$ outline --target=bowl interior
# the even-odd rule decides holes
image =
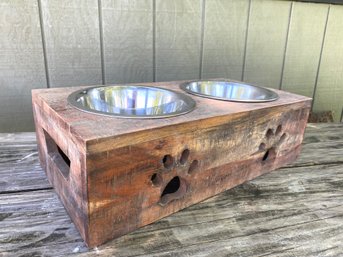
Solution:
[[[181,86],[182,89],[189,93],[205,97],[217,99],[222,100],[242,102],[264,102],[277,100],[279,96],[275,92],[268,89],[247,84],[234,81],[192,81],[194,82],[189,82],[182,85]]]
[[[155,87],[143,86],[134,86],[128,85],[126,86],[107,86],[91,88],[74,92],[68,98],[69,103],[82,110],[94,113],[123,117],[142,118],[146,117],[151,118],[157,117],[156,118],[180,115],[188,112],[194,109],[196,103],[189,96],[165,89]]]

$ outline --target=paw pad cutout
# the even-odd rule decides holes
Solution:
[[[282,125],[278,125],[276,129],[268,128],[268,129],[265,134],[265,137],[263,141],[259,146],[259,150],[260,152],[264,152],[264,154],[262,158],[262,162],[264,162],[270,159],[274,159],[276,155],[278,149],[280,145],[284,142],[287,137],[286,133],[283,133],[283,130]]]
[[[190,175],[197,171],[199,164],[199,160],[189,160],[190,154],[190,150],[186,148],[180,153],[180,158],[176,158],[169,154],[163,156],[161,160],[162,164],[162,169],[152,174],[150,179],[152,184],[152,186],[161,188],[161,195],[160,199],[158,203],[163,206],[174,200],[182,198],[186,194],[187,190],[187,185],[186,180],[182,177],[183,173],[185,175],[189,174]],[[173,176],[170,180],[171,174],[177,173]]]

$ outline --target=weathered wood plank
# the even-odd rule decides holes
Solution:
[[[343,42],[343,6],[332,5],[330,10],[322,55],[319,73],[318,76],[318,82],[315,94],[313,108],[314,112],[319,111],[333,111],[334,121],[339,122],[341,118],[341,113],[343,109]]]
[[[12,256],[27,256],[30,252],[30,256],[44,255],[45,256],[61,256],[72,253],[76,247],[83,246],[83,242],[73,223],[71,221],[56,194],[53,190],[38,191],[0,195],[0,219],[1,223],[0,236],[0,254]]]
[[[36,88],[46,88],[46,80],[44,66],[44,61],[38,8],[36,0],[21,1],[19,0],[6,0],[0,2],[0,10],[1,14],[0,21],[0,84],[1,91],[0,96],[0,132],[31,131],[34,129],[31,104],[31,89]]]
[[[200,52],[201,30],[201,20],[202,0],[156,0],[156,71],[156,81],[165,81],[191,79],[199,78],[200,66]]]
[[[243,67],[246,33],[248,17],[249,0],[234,0],[230,1],[217,0],[213,1],[206,1],[205,12],[203,55],[202,78],[228,78],[237,80],[241,80]]]
[[[306,129],[301,153],[298,159],[293,163],[288,166],[301,166],[318,164],[335,163],[343,163],[343,123],[333,124],[317,124],[313,123],[308,125]]]
[[[312,97],[315,85],[322,45],[323,41],[328,9],[330,6],[323,4],[317,4],[317,5],[301,3],[294,3],[288,37],[284,67],[281,88],[284,90],[307,96]],[[311,8],[311,12],[309,12],[309,8]]]
[[[136,1],[103,0],[102,5],[103,29],[105,72],[105,82],[108,84],[112,83],[145,82],[153,82],[153,15],[152,0]]]
[[[36,138],[35,134],[31,132],[27,133],[5,134],[0,134],[0,194],[18,191],[33,190],[51,188],[46,176],[39,163],[38,158],[38,154]]]
[[[248,36],[247,40],[246,57],[243,80],[251,83],[255,83],[261,86],[276,88],[279,88],[285,49],[290,14],[291,2],[287,2],[270,0],[251,1],[251,11],[249,21]]]
[[[270,173],[168,217],[88,252],[53,191],[39,191],[0,195],[1,216],[0,245],[0,253],[8,255],[30,254],[56,256],[68,255],[74,252],[85,252],[80,256],[91,256],[95,254],[122,256],[151,255],[158,256],[214,255],[219,256],[229,255],[240,256],[260,256],[270,254],[285,256],[317,256],[323,253],[334,255],[340,254],[343,250],[341,242],[343,238],[343,197],[341,184],[343,180],[342,165],[317,165],[319,166],[289,168]]]
[[[47,59],[51,87],[102,84],[101,71],[99,26],[98,11],[98,0],[76,0],[72,1],[66,0],[42,0],[42,11],[46,45]]]

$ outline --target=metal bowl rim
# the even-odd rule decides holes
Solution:
[[[267,88],[261,87],[262,86],[257,86],[252,84],[239,81],[231,80],[208,79],[206,80],[193,80],[185,82],[184,81],[181,85],[180,83],[180,88],[184,91],[190,94],[206,98],[218,100],[234,102],[253,103],[259,103],[275,101],[279,99],[279,95],[275,92]],[[220,97],[218,97],[206,94],[198,93],[188,89],[187,86],[192,83],[194,83],[195,82],[230,82],[239,84],[244,85],[246,85],[260,89],[266,92],[270,92],[272,94],[272,98],[264,100],[256,99],[246,99],[248,100],[240,99],[232,99]]]
[[[67,98],[67,102],[73,107],[87,113],[100,115],[108,117],[120,118],[131,119],[159,119],[173,117],[178,116],[189,113],[194,110],[196,106],[196,102],[189,96],[185,94],[172,90],[154,86],[142,85],[127,85],[109,85],[95,86],[82,89],[73,92],[69,94]],[[169,114],[157,115],[145,115],[141,116],[125,115],[115,114],[117,113],[104,112],[87,108],[80,104],[76,101],[76,97],[82,92],[86,91],[87,92],[94,89],[101,88],[106,88],[109,87],[133,87],[150,88],[168,92],[176,95],[178,99],[183,100],[190,107],[183,111],[174,112]]]

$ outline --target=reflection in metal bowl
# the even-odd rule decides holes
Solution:
[[[169,90],[155,87],[134,85],[125,85],[123,86],[106,86],[90,88],[84,90],[80,90],[73,93],[68,97],[68,102],[72,105],[81,110],[93,113],[126,118],[160,118],[180,115],[192,111],[195,107],[195,101],[186,95]]]
[[[278,99],[278,94],[268,89],[247,84],[241,82],[231,81],[224,81],[209,80],[207,81],[194,81],[185,83],[180,86],[185,91],[192,94],[204,97],[216,99],[229,101],[244,102],[264,102],[273,101]]]

